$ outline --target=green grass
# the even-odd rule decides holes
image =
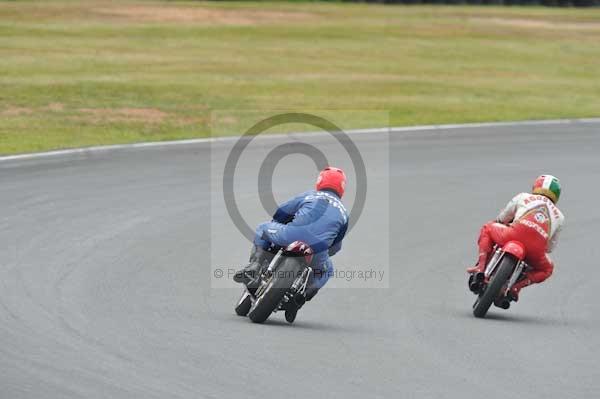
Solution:
[[[345,128],[399,125],[600,116],[600,10],[553,9],[529,7],[402,6],[320,3],[256,3],[52,1],[0,1],[0,152],[5,154],[90,145],[200,137],[216,134],[238,134],[249,128],[251,122],[280,110],[309,111],[328,110],[343,118]]]

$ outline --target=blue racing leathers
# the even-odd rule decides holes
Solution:
[[[314,254],[311,266],[314,272],[308,288],[319,289],[324,285],[333,273],[333,265],[330,258],[341,249],[341,244],[347,229],[349,216],[347,211],[337,194],[328,190],[318,191],[312,190],[301,194],[280,205],[273,217],[272,221],[261,224],[256,228],[255,244],[265,249],[270,249],[274,247],[285,247],[295,241],[301,241],[311,246]]]

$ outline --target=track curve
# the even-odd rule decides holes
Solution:
[[[600,247],[596,243],[600,134],[599,122],[552,125],[479,127],[357,137],[367,168],[380,174],[390,191],[366,204],[365,215],[345,243],[339,262],[354,260],[389,263],[389,289],[326,289],[300,312],[297,323],[289,327],[278,314],[268,325],[254,325],[232,313],[238,290],[211,288],[210,258],[219,258],[226,264],[243,263],[249,248],[230,223],[210,223],[211,218],[227,218],[222,205],[210,191],[221,175],[214,161],[225,158],[232,143],[194,144],[75,155],[49,159],[17,160],[0,164],[0,398],[149,398],[276,397],[291,396],[351,398],[400,396],[424,398],[593,397],[600,396],[600,304],[598,299]],[[476,320],[470,315],[471,295],[467,293],[464,267],[474,260],[476,231],[518,190],[526,190],[532,177],[544,171],[558,175],[565,184],[561,204],[568,222],[555,256],[556,272],[546,284],[527,289],[516,307],[507,312],[492,310],[488,320]],[[239,195],[250,203],[258,198],[250,167],[242,173]],[[284,196],[305,188],[282,178],[276,186]],[[376,235],[389,237],[391,251],[381,254],[371,243]],[[287,176],[299,168],[297,163],[281,161],[277,172]],[[236,237],[231,247],[214,246],[214,236]],[[266,216],[257,205],[245,215],[254,223]],[[306,140],[328,150],[318,137]],[[380,220],[390,220],[389,230],[381,230]],[[380,160],[382,152],[389,154],[389,162]]]

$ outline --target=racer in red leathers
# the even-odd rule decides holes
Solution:
[[[547,254],[553,250],[557,243],[558,235],[564,222],[564,216],[556,205],[560,195],[561,189],[559,180],[555,177],[550,175],[542,175],[536,179],[531,193],[522,193],[515,196],[500,213],[495,221],[487,223],[482,227],[478,241],[479,249],[479,257],[477,265],[468,269],[467,273],[483,273],[494,244],[502,245],[514,239],[521,242],[527,247],[526,260],[531,269],[524,278],[516,283],[508,294],[509,299],[517,301],[520,290],[529,285],[542,282],[552,275],[554,264]]]

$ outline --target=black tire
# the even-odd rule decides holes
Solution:
[[[248,312],[249,312],[252,305],[252,300],[250,294],[246,291],[244,290],[235,308],[235,311],[237,315],[242,316],[247,316]]]
[[[291,287],[296,278],[299,276],[304,267],[298,258],[289,257],[283,260],[281,265],[278,267],[268,285],[259,297],[255,299],[254,303],[249,311],[248,316],[254,323],[263,323],[271,314],[276,308],[282,300],[285,294]]]
[[[495,299],[499,296],[501,291],[506,284],[513,272],[518,260],[506,252],[502,258],[499,266],[496,272],[492,277],[484,292],[479,296],[473,307],[473,315],[478,318],[484,318]]]

